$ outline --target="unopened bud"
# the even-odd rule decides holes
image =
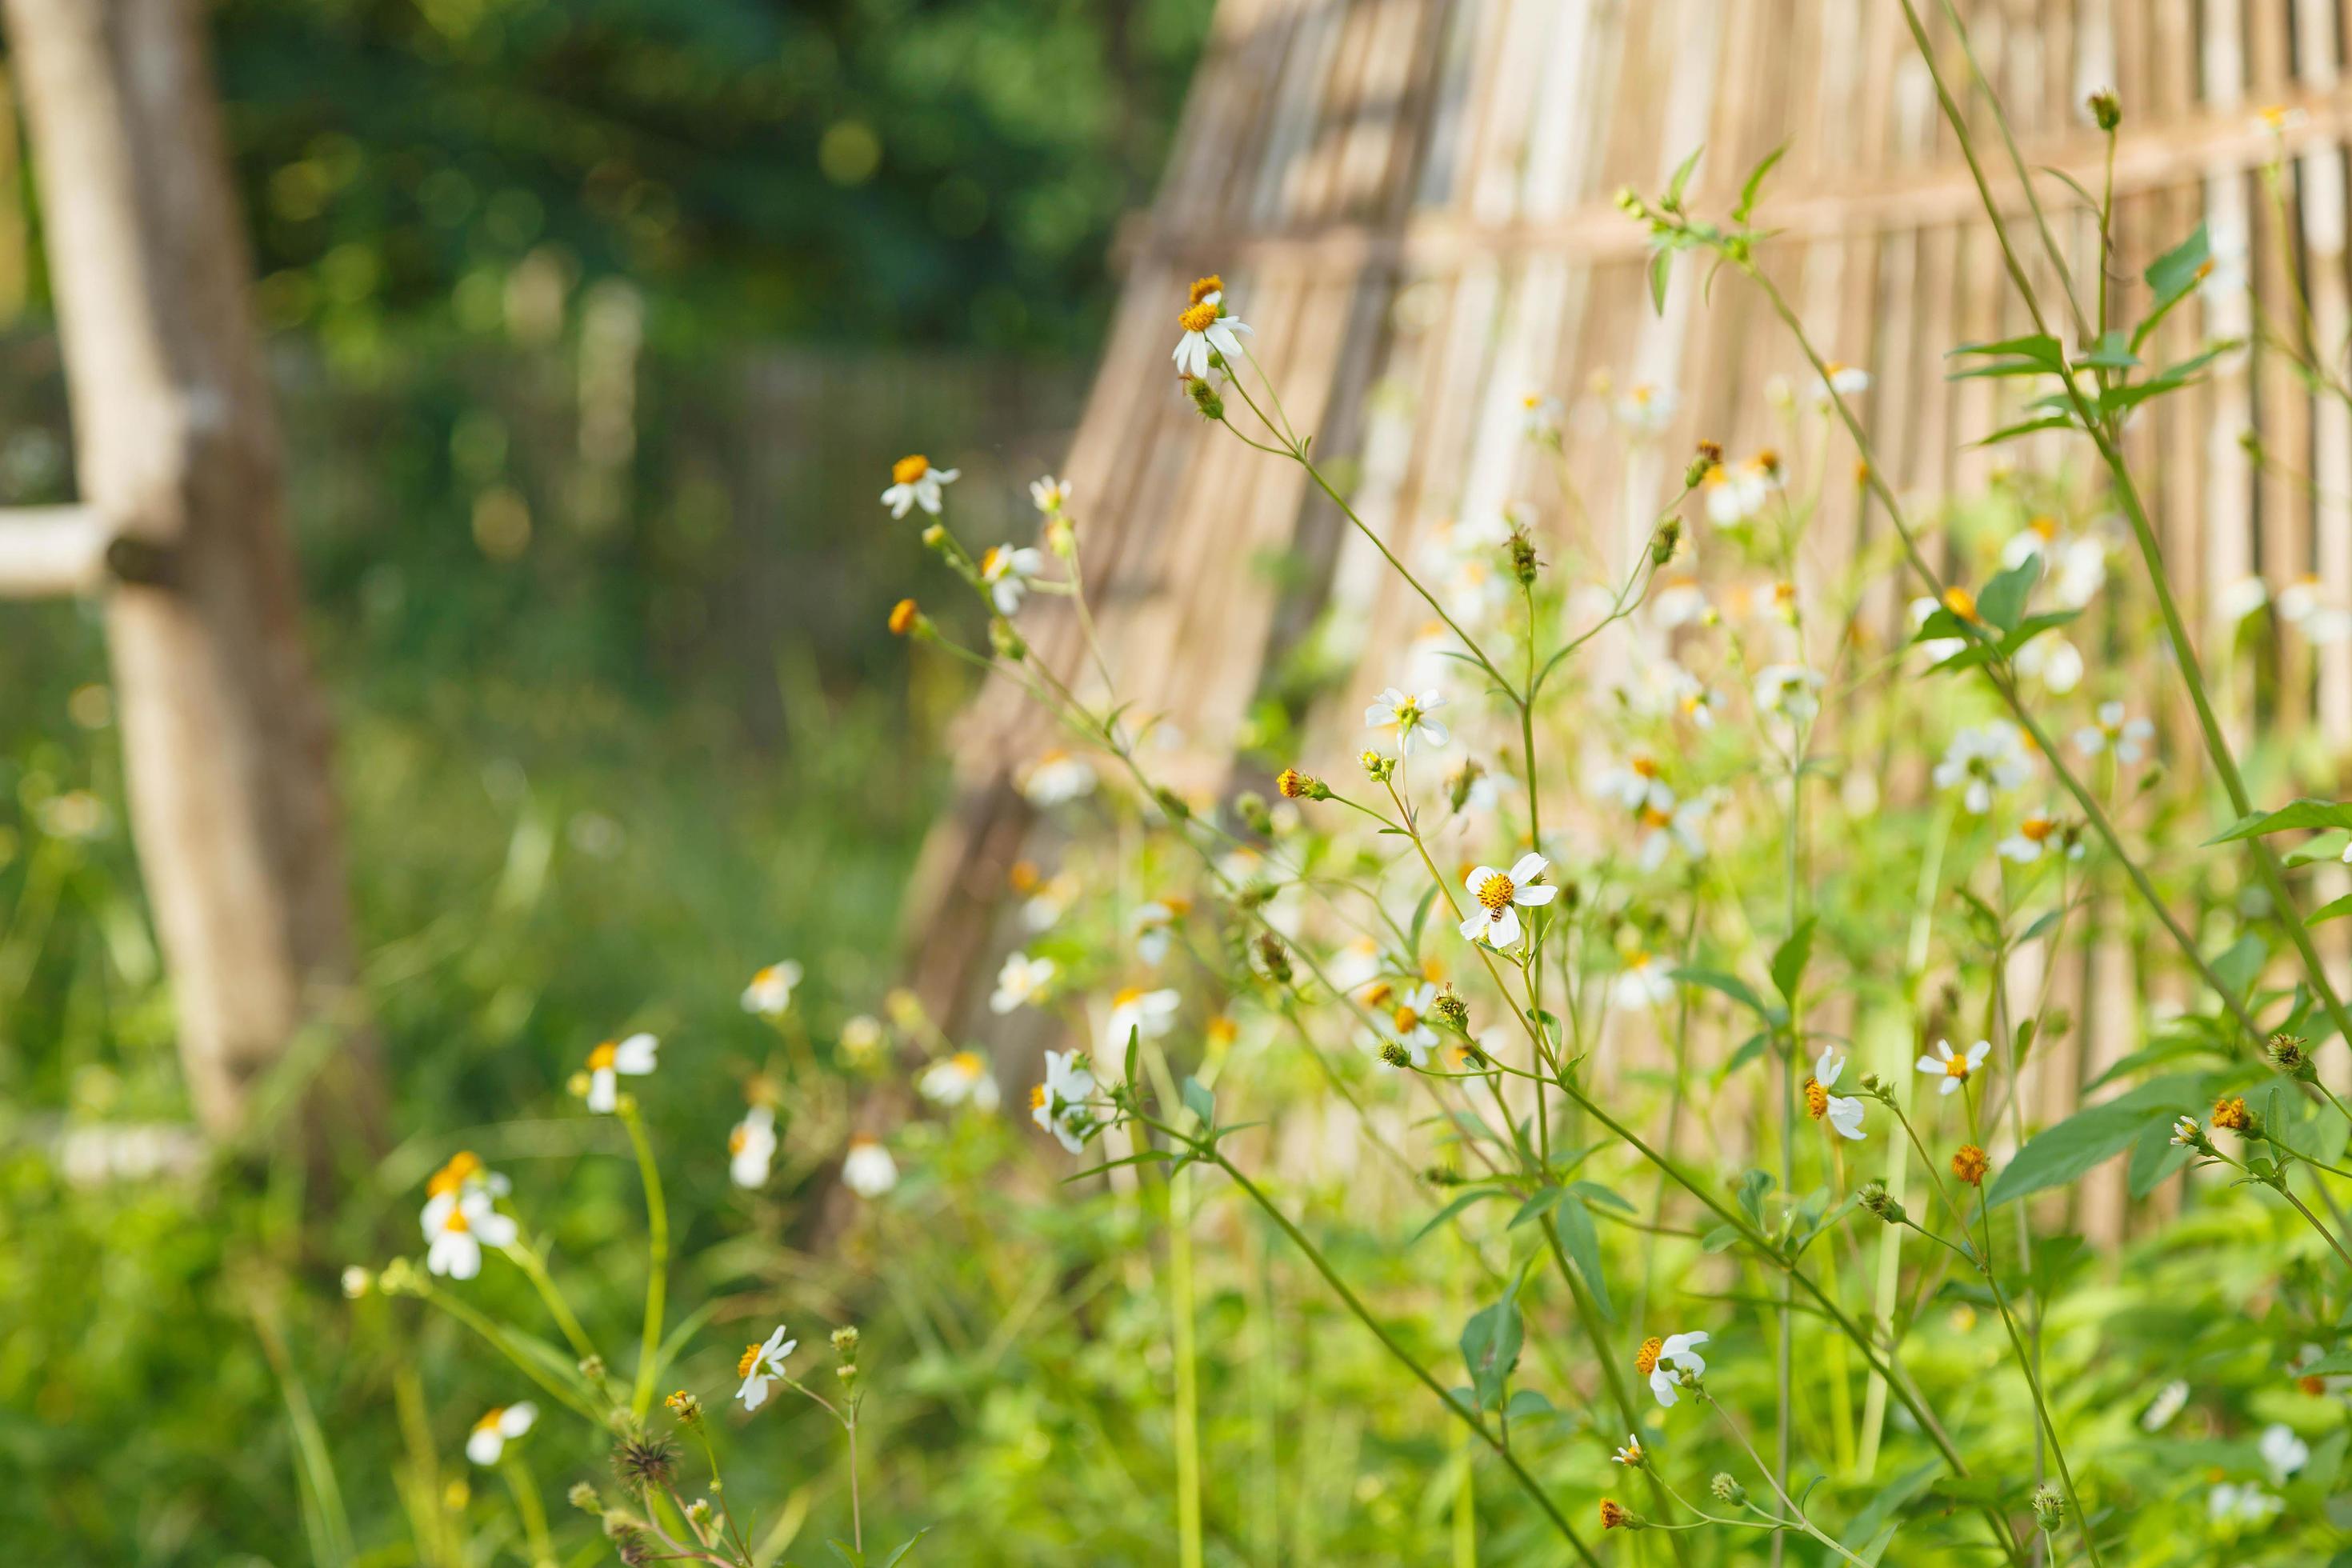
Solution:
[[[1286,767],[1276,778],[1277,792],[1286,799],[1300,799],[1321,800],[1328,798],[1329,791],[1318,778],[1293,767]]]
[[[593,1485],[585,1481],[575,1482],[567,1493],[568,1500],[575,1509],[593,1514],[602,1514],[603,1505],[598,1492]]]
[[[1679,518],[1669,518],[1655,530],[1651,543],[1651,558],[1654,565],[1664,567],[1674,558],[1680,542],[1681,523]]]
[[[2313,1066],[2305,1038],[2282,1031],[2271,1036],[2267,1045],[2267,1052],[2272,1062],[2283,1074],[2300,1079],[2309,1079],[2313,1075]]]
[[[1710,1487],[1711,1493],[1717,1500],[1735,1506],[1745,1506],[1748,1495],[1745,1487],[1727,1472],[1718,1472],[1711,1479]]]
[[[1000,616],[992,619],[990,626],[990,637],[992,647],[998,655],[1009,660],[1018,661],[1025,657],[1028,651],[1025,642],[1008,620]]]
[[[1395,764],[1393,761],[1372,750],[1368,749],[1360,755],[1360,765],[1373,783],[1386,783],[1392,775]]]
[[[1620,1529],[1636,1531],[1645,1528],[1647,1521],[1641,1516],[1626,1509],[1613,1500],[1604,1498],[1600,1504],[1600,1514],[1603,1531]]]
[[[2047,1480],[2036,1487],[2031,1496],[2031,1503],[2039,1528],[2048,1533],[2054,1533],[2063,1522],[2064,1511],[2063,1497],[2057,1488]]]
[[[1513,578],[1524,588],[1532,586],[1537,577],[1539,564],[1534,544],[1524,530],[1514,528],[1507,544]]]
[[[1222,398],[1207,380],[1201,378],[1194,378],[1187,380],[1186,390],[1201,416],[1211,421],[1222,421],[1225,416],[1225,408]]]
[[[1468,1016],[1468,1008],[1465,1001],[1449,986],[1433,1004],[1432,1010],[1441,1020],[1456,1028],[1465,1027]]]
[[[1293,969],[1286,948],[1279,937],[1269,931],[1258,935],[1255,946],[1259,965],[1268,978],[1278,984],[1287,984],[1293,977]]]
[[[1399,1042],[1391,1040],[1381,1044],[1379,1055],[1381,1061],[1391,1068],[1402,1069],[1412,1065],[1412,1057],[1408,1048]]]
[[[1858,1204],[1866,1211],[1890,1225],[1903,1223],[1906,1216],[1905,1206],[1891,1195],[1884,1182],[1873,1181],[1862,1187],[1857,1194]]]
[[[354,1265],[344,1268],[341,1277],[341,1288],[348,1300],[358,1300],[369,1294],[374,1288],[375,1277],[372,1271],[361,1266]]]
[[[845,1362],[855,1362],[861,1342],[860,1331],[855,1325],[845,1325],[833,1331],[830,1337],[832,1345],[837,1355]]]
[[[2089,95],[2086,104],[2095,125],[2104,132],[2113,132],[2119,127],[2121,117],[2120,104],[2115,93],[2109,89],[2100,89]]]
[[[1262,836],[1271,835],[1275,826],[1269,806],[1263,796],[1253,791],[1244,791],[1234,801],[1234,812],[1250,830]]]

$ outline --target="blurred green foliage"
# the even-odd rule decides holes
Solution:
[[[499,323],[511,271],[529,256],[582,280],[624,275],[649,293],[657,335],[709,343],[741,332],[848,343],[964,343],[1020,352],[1087,350],[1108,311],[1105,254],[1116,219],[1146,198],[1159,172],[1187,72],[1205,34],[1210,0],[234,0],[217,8],[216,38],[233,143],[256,234],[267,316],[363,354],[423,318],[484,332]]]

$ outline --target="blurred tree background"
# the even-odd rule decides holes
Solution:
[[[1210,0],[225,0],[212,32],[277,380],[314,651],[334,701],[364,978],[393,1068],[394,1152],[330,1220],[266,1142],[208,1162],[187,1148],[168,1003],[123,822],[103,637],[87,605],[0,605],[0,1320],[1,1530],[53,1563],[298,1563],[315,1552],[326,1505],[297,1454],[313,1423],[330,1432],[360,1549],[396,1542],[394,1398],[421,1370],[446,1456],[478,1408],[514,1394],[439,1323],[411,1346],[353,1321],[334,1285],[341,1260],[415,1248],[416,1183],[462,1137],[530,1174],[544,1154],[579,1227],[555,1240],[626,1319],[637,1286],[626,1167],[495,1122],[551,1100],[587,1047],[628,1022],[677,1033],[677,1080],[653,1110],[667,1147],[711,1168],[770,1037],[734,1004],[751,969],[788,954],[808,963],[807,1016],[824,1036],[894,982],[897,891],[938,795],[932,736],[962,693],[934,660],[910,673],[881,622],[893,599],[930,581],[911,529],[889,527],[875,499],[903,449],[962,465],[961,516],[1026,536],[1025,480],[1057,460],[1108,310],[1113,228],[1156,179]],[[0,503],[38,504],[73,496],[59,367],[47,323],[37,196],[14,141],[0,154]],[[777,1256],[728,1246],[746,1227],[709,1168],[681,1195],[680,1276],[689,1298],[773,1277]],[[753,1228],[783,1241],[800,1213],[767,1205]]]

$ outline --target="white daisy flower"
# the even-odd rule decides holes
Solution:
[[[2053,633],[2035,638],[2017,653],[2015,663],[2021,673],[2039,680],[2050,691],[2062,696],[2076,689],[2085,673],[2085,662],[2078,647],[2062,635]]]
[[[1400,755],[1411,754],[1416,736],[1431,747],[1444,747],[1451,735],[1446,726],[1430,715],[1447,700],[1433,688],[1411,696],[1395,687],[1386,689],[1365,710],[1365,725],[1371,728],[1393,728],[1397,731]]]
[[[1636,384],[1613,399],[1612,411],[1621,424],[1638,433],[1655,434],[1664,430],[1672,423],[1678,406],[1678,395],[1673,389],[1654,387],[1647,384]]]
[[[1096,789],[1098,777],[1091,763],[1066,750],[1055,747],[1041,754],[1022,775],[1020,785],[1023,795],[1031,804],[1042,807],[1054,807],[1079,798]]]
[[[1843,398],[1852,398],[1868,390],[1872,383],[1871,375],[1861,368],[1832,361],[1826,363],[1826,377],[1817,377],[1813,392],[1815,406],[1827,408],[1833,401],[1832,394]]]
[[[2271,1424],[2262,1432],[2258,1444],[2258,1451],[2273,1485],[2283,1485],[2308,1463],[2312,1451],[2292,1428],[2283,1424]]]
[[[1662,1406],[1672,1407],[1677,1401],[1676,1389],[1685,1381],[1705,1375],[1706,1363],[1696,1352],[1709,1342],[1709,1334],[1702,1331],[1654,1338],[1643,1343],[1636,1359],[1637,1370],[1648,1379],[1652,1392]]]
[[[927,1100],[948,1108],[968,1104],[983,1113],[993,1112],[1001,1102],[1000,1090],[984,1058],[971,1050],[961,1050],[932,1064],[924,1070],[918,1080],[919,1090]]]
[[[1913,646],[1927,664],[1937,664],[1968,647],[1968,639],[1961,637],[1936,637],[1916,641]],[[1911,626],[1915,635],[1942,605],[1936,597],[1922,595],[1910,600],[1907,610]]]
[[[1130,1033],[1138,1033],[1144,1038],[1160,1038],[1171,1031],[1181,1001],[1176,990],[1165,988],[1149,991],[1129,986],[1114,995],[1103,1038],[1105,1051],[1123,1059]]]
[[[1948,1096],[1962,1087],[1972,1074],[1983,1065],[1990,1049],[1989,1041],[1979,1040],[1969,1047],[1965,1054],[1956,1054],[1947,1040],[1938,1039],[1936,1043],[1933,1055],[1921,1055],[1915,1065],[1919,1072],[1942,1079],[1938,1094]]]
[[[507,1443],[526,1434],[535,1422],[536,1407],[532,1403],[525,1402],[488,1410],[474,1426],[466,1443],[467,1457],[478,1466],[489,1467],[499,1461]]]
[[[1138,908],[1131,918],[1138,954],[1147,965],[1157,966],[1164,962],[1171,946],[1177,926],[1190,907],[1188,900],[1171,897],[1149,901]]]
[[[2163,1386],[2140,1418],[2139,1424],[2144,1432],[2154,1433],[2169,1424],[2185,1405],[2190,1394],[2190,1386],[2186,1381],[2175,1379]]]
[[[1045,1080],[1032,1089],[1033,1119],[1038,1127],[1052,1133],[1071,1154],[1079,1153],[1098,1127],[1093,1100],[1097,1084],[1082,1052],[1045,1052]]]
[[[2055,852],[2057,846],[2050,842],[2060,826],[2046,807],[2021,819],[2016,832],[2000,842],[1996,851],[2001,858],[2020,865],[2032,865],[2046,853]],[[2084,847],[2078,842],[2064,847],[2068,859],[2083,858]]]
[[[640,1032],[615,1042],[602,1042],[590,1053],[586,1064],[585,1102],[588,1110],[598,1114],[612,1114],[617,1107],[617,1076],[648,1076],[656,1070],[658,1042],[654,1035]]]
[[[2228,584],[2217,594],[2214,603],[2215,611],[2223,622],[2233,626],[2245,620],[2263,609],[2269,600],[2268,585],[2258,576],[2246,576]]]
[[[2209,1516],[2213,1523],[2243,1528],[2257,1528],[2266,1524],[2284,1509],[2284,1501],[2254,1483],[2220,1483],[2211,1488],[2208,1496]]]
[[[2174,1145],[2194,1149],[2199,1147],[2205,1140],[2202,1129],[2194,1118],[2184,1115],[2176,1120],[2169,1142]],[[2185,1397],[2186,1384],[2179,1384],[2182,1389]]]
[[[1660,764],[1648,752],[1637,750],[1628,753],[1622,762],[1613,763],[1599,772],[1592,780],[1591,789],[1599,798],[1629,812],[1639,812],[1646,808],[1671,809],[1675,801],[1674,792],[1662,783]]]
[[[2138,763],[2156,731],[2153,722],[2147,718],[2126,719],[2126,707],[2120,700],[2102,702],[2096,710],[2095,723],[2078,729],[2074,735],[2074,745],[2087,757],[2111,749],[2119,763],[2126,765]]]
[[[1023,1006],[1039,1001],[1058,972],[1058,965],[1051,958],[1033,957],[1023,952],[1009,954],[1001,967],[990,1001],[991,1011],[1003,1016]]]
[[[765,1341],[749,1346],[739,1360],[738,1373],[743,1380],[738,1394],[747,1411],[755,1411],[767,1400],[772,1384],[786,1377],[785,1361],[797,1348],[797,1340],[786,1339],[786,1327],[780,1323]]]
[[[1353,939],[1335,952],[1324,968],[1334,988],[1342,993],[1351,993],[1377,979],[1382,966],[1380,945],[1373,937],[1360,936]]]
[[[772,1158],[778,1147],[772,1110],[763,1103],[750,1106],[743,1120],[730,1131],[729,1143],[730,1181],[739,1187],[755,1190],[764,1185],[769,1178]]]
[[[1813,1073],[1804,1083],[1804,1096],[1809,1114],[1817,1121],[1825,1121],[1837,1133],[1849,1140],[1859,1141],[1866,1137],[1862,1126],[1865,1108],[1862,1100],[1830,1094],[1842,1074],[1846,1058],[1833,1047],[1825,1048],[1817,1060]]]
[[[1932,773],[1937,788],[1963,788],[1965,807],[1972,814],[1981,816],[1990,811],[1996,793],[2020,788],[2031,776],[2031,765],[2020,728],[2007,720],[1997,720],[1984,725],[1961,730]]]
[[[1752,460],[1729,469],[1720,463],[1710,466],[1700,483],[1709,521],[1720,528],[1736,529],[1752,520],[1769,504],[1776,481],[1777,470]]]
[[[1753,694],[1757,707],[1761,711],[1798,725],[1817,717],[1820,710],[1819,695],[1825,683],[1822,674],[1801,664],[1782,663],[1766,667],[1755,678]]]
[[[1643,806],[1638,816],[1641,836],[1638,843],[1637,861],[1643,871],[1654,871],[1663,865],[1670,853],[1677,847],[1694,860],[1704,858],[1706,847],[1700,833],[1714,804],[1709,796],[1704,795],[1662,808],[1654,804]]]
[[[1650,595],[1649,607],[1652,622],[1664,630],[1700,623],[1708,612],[1708,602],[1696,579],[1688,575],[1676,575]]]
[[[1614,1005],[1630,1009],[1663,1005],[1675,994],[1675,983],[1667,969],[1646,952],[1638,950],[1626,956],[1625,965],[1612,984],[1612,995]]]
[[[1523,433],[1531,439],[1540,439],[1550,436],[1559,429],[1563,409],[1560,400],[1538,391],[1529,391],[1521,397]]]
[[[890,508],[893,518],[904,518],[910,509],[919,506],[925,512],[936,516],[941,511],[941,487],[960,477],[960,470],[934,468],[922,455],[904,457],[892,466],[893,484],[882,493],[881,501]]]
[[[1628,1468],[1639,1468],[1644,1461],[1645,1456],[1638,1439],[1638,1434],[1629,1434],[1627,1444],[1613,1450],[1612,1461]]]
[[[898,1162],[890,1158],[890,1151],[882,1146],[882,1140],[861,1132],[849,1141],[849,1152],[841,1157],[841,1184],[862,1198],[877,1198],[898,1184]]]
[[[1426,1067],[1431,1051],[1440,1043],[1440,1036],[1425,1020],[1439,994],[1433,984],[1425,983],[1395,997],[1391,1021],[1394,1032],[1393,1038],[1410,1053],[1414,1068]]]
[[[741,994],[741,1005],[745,1011],[770,1017],[781,1017],[789,1010],[794,991],[803,977],[803,966],[797,962],[787,960],[763,967],[756,972]]]
[[[438,1191],[429,1197],[420,1217],[422,1230],[428,1243],[427,1268],[431,1274],[463,1280],[478,1276],[483,1246],[501,1247],[513,1244],[520,1233],[515,1220],[495,1211],[493,1195],[488,1187],[468,1184],[454,1190]]]
[[[854,1066],[867,1061],[878,1056],[887,1044],[887,1029],[880,1020],[869,1015],[855,1015],[843,1023],[837,1043],[844,1058]]]
[[[1042,514],[1054,517],[1066,510],[1071,496],[1071,488],[1067,482],[1047,474],[1031,482],[1029,488],[1034,506]]]
[[[1241,336],[1251,334],[1251,329],[1237,318],[1224,312],[1221,293],[1210,293],[1180,313],[1179,321],[1184,331],[1171,356],[1179,374],[1198,380],[1209,377],[1212,352],[1230,364],[1244,356]]]
[[[978,564],[982,582],[989,587],[992,603],[1000,615],[1009,617],[1016,614],[1032,583],[1045,568],[1045,555],[1034,548],[1000,544],[987,549]]]
[[[1033,932],[1043,932],[1057,923],[1083,889],[1074,873],[1061,872],[1036,884],[1028,889],[1021,907],[1022,922]]]
[[[1529,851],[1505,872],[1482,865],[1473,869],[1465,881],[1478,907],[1460,922],[1460,935],[1474,941],[1482,941],[1497,949],[1507,949],[1517,943],[1522,931],[1517,908],[1547,905],[1557,897],[1558,888],[1534,884],[1534,879],[1545,873],[1549,864],[1542,855]]]

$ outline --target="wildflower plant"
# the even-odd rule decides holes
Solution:
[[[966,640],[927,622],[930,647],[1027,691],[1066,731],[1029,797],[1117,830],[1063,838],[1086,914],[1060,899],[1003,962],[992,1010],[1051,1009],[1066,1032],[1043,1056],[1030,1120],[1084,1168],[1066,1180],[1147,1220],[1166,1257],[1178,1560],[1204,1562],[1197,1227],[1232,1203],[1453,1427],[1462,1444],[1456,1515],[1475,1535],[1486,1477],[1566,1559],[1597,1563],[1603,1532],[1663,1535],[1654,1561],[1723,1561],[1746,1531],[1818,1561],[2168,1562],[2142,1503],[2178,1487],[2156,1426],[2100,1419],[2137,1377],[2172,1384],[2168,1362],[2116,1367],[2078,1297],[2084,1249],[2058,1228],[2066,1191],[2126,1153],[2132,1196],[2189,1186],[2257,1227],[2279,1258],[2265,1332],[2307,1343],[2324,1387],[2352,1288],[2338,1163],[2351,1125],[2321,1047],[2352,1030],[2293,872],[2345,856],[2352,806],[2318,798],[2258,810],[2157,547],[2122,435],[2135,410],[2196,383],[2228,344],[2150,368],[2208,259],[2200,237],[2149,265],[2135,321],[2105,260],[2081,288],[2034,198],[2029,224],[1985,196],[2030,334],[1956,349],[1954,374],[1994,381],[2023,407],[1993,441],[2061,431],[2096,459],[2091,473],[2005,474],[1990,493],[1918,516],[1883,466],[1863,414],[1872,377],[1820,352],[1759,258],[1767,159],[1720,221],[1693,211],[1694,154],[1660,194],[1620,200],[1650,237],[1656,298],[1679,260],[1733,274],[1759,291],[1811,375],[1772,399],[1787,439],[1734,458],[1710,442],[1691,454],[1621,552],[1594,538],[1551,393],[1528,395],[1523,432],[1560,506],[1448,523],[1409,546],[1366,521],[1254,355],[1283,323],[1237,320],[1238,283],[1209,277],[1171,305],[1180,391],[1234,461],[1290,464],[1406,589],[1431,626],[1361,689],[1320,694],[1360,732],[1267,724],[1259,738],[1322,735],[1323,754],[1265,754],[1247,789],[1223,799],[1159,776],[1154,719],[1128,703],[1087,610],[1082,521],[1057,480],[1037,482],[1056,571],[1023,567],[1016,595],[939,510],[919,536],[971,588],[985,633]],[[2165,944],[2194,997],[2151,1018],[2161,1034],[2105,1065],[2089,1104],[2049,1120],[2027,1103],[2076,1026],[2052,980],[2120,909]],[[2318,1450],[2287,1426],[2223,1462],[2196,1516],[2218,1541],[2286,1528],[2310,1550],[2336,1538],[2309,1478]],[[2153,850],[2203,804],[2161,765],[2170,749],[2195,749],[2229,814],[2210,848],[2240,896],[2217,905]],[[1364,1166],[1335,1195],[1282,1157],[1301,1074],[1343,1107]],[[2163,702],[2084,657],[2094,612],[2109,639],[2163,640],[2188,732],[2134,714]],[[1850,471],[1856,502],[1886,521],[1889,548],[1825,564],[1814,539],[1825,489]],[[1079,657],[1047,659],[1024,628],[1040,596],[1066,599]],[[1641,441],[1671,422],[1670,390],[1601,395]],[[1906,0],[1948,116],[1982,185],[1981,149]],[[1378,1217],[1418,1222],[1394,1250],[1346,1240]],[[2113,187],[2080,195],[2109,255]],[[2169,1268],[2161,1246],[2126,1267]]]

